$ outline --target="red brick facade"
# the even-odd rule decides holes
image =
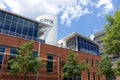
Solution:
[[[62,74],[63,70],[62,71],[63,63],[64,62],[66,61],[66,57],[71,50],[58,47],[53,46],[46,44],[41,44],[40,47],[40,53],[41,51],[40,58],[41,58],[43,63],[46,64],[47,54],[53,54],[54,56],[54,69],[53,73],[49,74],[47,73],[46,68],[42,68],[40,72],[40,80],[58,80],[58,54],[60,54],[60,80],[63,80]],[[23,80],[23,76],[24,75],[20,74],[16,77],[11,77],[13,76],[8,75],[7,66],[8,59],[10,51],[10,47],[14,47],[17,48],[19,47],[24,43],[29,41],[27,40],[20,39],[13,37],[0,34],[0,46],[6,46],[6,51],[3,59],[4,59],[2,66],[2,69],[0,73],[0,80]],[[74,51],[77,55],[78,53],[78,61],[84,60],[85,62],[87,57],[89,60],[89,64],[90,68],[89,72],[92,74],[90,76],[91,80],[93,80],[93,73],[95,73],[96,77],[96,79],[94,80],[98,80],[97,70],[96,61],[98,61],[102,58],[99,56],[91,55],[86,53]],[[27,76],[27,80],[36,80],[36,74],[28,74]],[[87,71],[83,71],[82,74],[82,80],[89,80],[87,79],[88,77],[88,73]],[[38,44],[36,41],[34,44],[35,51],[38,51]],[[94,66],[92,66],[92,60],[94,60]],[[102,80],[104,80],[104,78],[99,79]]]

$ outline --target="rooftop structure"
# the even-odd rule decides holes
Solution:
[[[64,43],[61,44],[63,44],[69,49],[76,50],[77,51],[81,51],[91,54],[95,55],[99,55],[99,48],[98,50],[99,47],[97,43],[79,34],[74,32],[75,33],[73,33],[62,39]]]
[[[57,26],[55,26],[55,28],[53,25],[42,23],[44,22],[37,21],[27,18],[23,16],[18,15],[11,12],[10,12],[0,9],[0,33],[3,34],[19,38],[25,39],[27,40],[38,41],[39,38],[40,40],[41,41],[49,44],[54,43],[56,46],[57,42]],[[57,25],[57,21],[54,20],[57,20],[55,16],[54,17],[52,16],[47,17],[49,16],[45,17],[48,18],[49,20],[49,18],[53,19],[54,23],[56,24],[54,25]],[[53,34],[56,34],[52,36],[51,34],[55,33]],[[49,38],[52,37],[51,39]],[[54,29],[52,28],[54,27]]]

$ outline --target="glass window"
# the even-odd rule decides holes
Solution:
[[[33,28],[34,24],[33,26],[33,22],[30,22],[29,25],[29,27]]]
[[[24,25],[27,26],[28,26],[29,22],[28,21],[24,19]]]
[[[17,31],[17,33],[21,34],[22,30],[22,25],[20,24],[18,24]]]
[[[0,55],[0,71],[2,67],[3,58],[3,55]]]
[[[11,21],[12,17],[12,15],[8,14],[7,13],[6,19],[10,21]]]
[[[13,48],[11,48],[10,53],[11,54],[17,54],[17,49]]]
[[[34,52],[33,55],[33,57],[38,57],[38,52]]]
[[[94,47],[91,43],[91,51],[94,52]]]
[[[0,17],[5,18],[6,14],[5,12],[1,11],[0,12]]]
[[[5,51],[5,47],[0,46],[0,71],[2,67],[3,57]]]
[[[93,73],[93,80],[96,80],[96,76],[94,72]]]
[[[28,36],[32,36],[33,34],[33,28],[30,28],[29,26]]]
[[[38,29],[39,24],[35,24],[35,28]]]
[[[24,24],[23,23],[23,19],[22,18],[18,18],[18,23]]]
[[[94,60],[93,59],[91,60],[92,66],[93,68],[94,65]]]
[[[13,21],[16,22],[17,22],[18,18],[19,17],[13,16]]]
[[[83,43],[79,44],[81,45],[81,49],[84,49],[84,44]]]
[[[86,58],[86,62],[88,65],[89,61],[89,60],[90,59]]]
[[[71,77],[64,77],[64,79],[62,80],[82,80],[81,74],[79,74],[79,75],[75,77],[76,78],[69,76]]]
[[[5,21],[4,30],[9,30],[10,26],[10,21],[6,20],[8,21]]]
[[[90,78],[90,72],[88,72],[88,80],[92,80]]]
[[[91,48],[90,43],[88,43],[88,49],[90,52]]]
[[[15,22],[12,22],[10,29],[10,31],[15,32],[17,25]]]
[[[5,47],[1,47],[0,45],[0,52],[3,52],[1,53],[5,52]]]
[[[38,34],[38,29],[35,28],[34,31],[33,37],[37,38]]]
[[[78,50],[80,51],[81,48],[80,43],[79,41],[78,43]]]
[[[0,18],[0,29],[4,28],[3,27],[4,19]]]
[[[47,55],[47,73],[52,73],[53,71],[53,55]]]
[[[99,49],[97,47],[97,55],[99,55]]]
[[[99,61],[97,59],[96,63],[96,67],[98,67],[98,65]]]
[[[98,76],[98,80],[100,80],[100,76]]]
[[[10,51],[9,60],[8,61],[7,70],[10,71],[11,69],[9,61],[14,58],[15,58],[15,56],[17,53],[17,49],[13,48],[11,48]]]
[[[25,27],[24,25],[22,34],[27,35],[28,31],[28,27],[26,25]]]

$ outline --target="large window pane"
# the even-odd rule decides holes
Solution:
[[[90,72],[88,72],[88,80],[92,80],[90,78]]]
[[[18,23],[24,24],[23,23],[23,19],[22,18],[18,18]]]
[[[12,22],[11,26],[10,31],[15,32],[17,25],[15,22]]]
[[[16,22],[17,22],[18,18],[19,17],[13,16],[13,21]]]
[[[33,22],[30,22],[29,25],[30,28],[33,28],[34,27]]]
[[[53,71],[53,55],[47,55],[47,73],[52,73]]]
[[[5,21],[4,30],[9,30],[10,26],[10,21]]]
[[[5,12],[1,11],[0,12],[0,17],[5,18],[6,14]]]
[[[10,54],[17,54],[17,49],[13,48],[10,49]]]
[[[35,28],[38,29],[39,24],[35,24]]]
[[[12,15],[8,14],[7,13],[6,19],[10,21],[12,19]]]
[[[29,22],[28,21],[24,19],[24,25],[27,26],[28,26]]]
[[[32,36],[33,34],[33,28],[29,28],[28,35],[28,36]]]
[[[38,33],[38,29],[34,29],[34,32],[33,37],[37,38]]]
[[[5,47],[0,46],[0,71],[2,67],[3,57],[5,51]]]
[[[4,53],[5,51],[5,47],[1,47],[0,45],[0,53]]]
[[[17,31],[17,33],[21,34],[22,30],[22,25],[20,24],[18,24]]]
[[[27,35],[28,31],[28,27],[26,26],[23,27],[23,32],[22,33],[23,35]]]
[[[4,19],[0,18],[0,29],[4,28],[3,27]]]
[[[7,68],[8,71],[11,70],[10,64],[9,61],[14,58],[15,58],[15,56],[17,53],[17,49],[13,48],[12,49],[11,47],[10,52],[8,63]]]

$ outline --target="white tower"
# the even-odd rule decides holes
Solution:
[[[58,23],[57,16],[45,15],[37,17],[37,21],[38,21],[43,24],[47,25],[45,26],[40,26],[40,31],[38,32],[43,32],[44,36],[43,34],[42,39],[46,40],[45,41],[45,43],[53,45],[57,45],[57,31],[58,25],[57,27]]]

